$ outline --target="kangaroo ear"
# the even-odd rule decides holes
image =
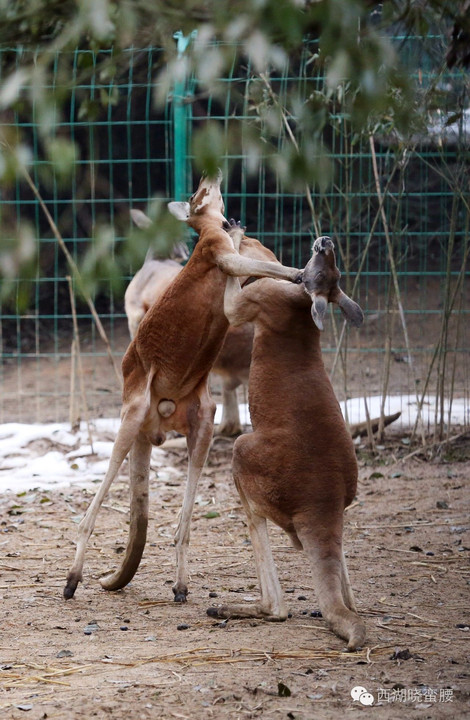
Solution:
[[[168,202],[168,208],[169,212],[180,221],[187,222],[190,216],[190,206],[188,202]]]
[[[364,319],[363,311],[357,303],[352,300],[341,290],[337,302],[337,303],[346,319],[349,322],[356,327],[359,327],[362,323]]]
[[[131,217],[136,226],[141,229],[145,229],[149,228],[152,224],[151,220],[145,213],[138,209],[132,208],[130,211]]]
[[[323,330],[323,320],[325,316],[328,304],[327,299],[320,295],[311,294],[312,301],[311,314],[314,322],[317,327],[320,331]]]

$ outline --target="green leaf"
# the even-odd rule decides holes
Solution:
[[[99,114],[100,110],[100,106],[98,102],[94,100],[86,99],[81,104],[78,111],[78,119],[82,120],[86,119],[92,122],[96,120]]]
[[[47,152],[54,172],[60,180],[64,180],[71,176],[79,155],[77,146],[72,142],[64,138],[56,137],[47,141]]]
[[[0,110],[4,110],[13,104],[18,98],[22,89],[29,79],[30,73],[24,69],[18,69],[5,78],[2,78],[2,86],[0,90]]]
[[[24,509],[19,505],[12,505],[8,511],[8,514],[13,516],[20,515],[24,512]]]
[[[109,89],[101,88],[100,93],[100,99],[103,106],[106,107],[110,105],[115,107],[119,101],[119,90],[115,85]]]
[[[225,138],[220,124],[213,121],[208,121],[193,134],[193,149],[195,165],[199,171],[205,172],[210,176],[215,176],[221,164],[221,160],[227,151]]]

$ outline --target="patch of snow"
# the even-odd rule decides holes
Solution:
[[[400,418],[392,424],[394,428],[409,429],[414,426],[418,413],[418,403],[415,395],[405,395],[403,396],[387,396],[385,404],[385,414],[389,415],[397,412],[401,412]],[[445,423],[449,422],[449,410],[451,408],[450,425],[470,425],[470,405],[468,399],[454,399],[451,407],[449,400],[444,400],[444,413]],[[347,405],[348,422],[352,424],[361,422],[366,420],[366,414],[364,398],[353,398],[340,404],[344,416]],[[434,426],[436,410],[436,396],[425,396],[421,412],[421,418],[425,428]],[[382,400],[381,396],[366,397],[370,419],[379,417]]]
[[[385,414],[389,415],[400,411],[401,415],[392,427],[405,429],[413,427],[418,413],[418,403],[415,395],[404,395],[402,396],[387,396],[385,404]],[[348,423],[353,424],[365,421],[367,417],[364,398],[356,397],[339,403],[344,417],[347,410]],[[470,425],[470,402],[466,399],[454,399],[452,403],[450,425]],[[421,412],[421,417],[425,428],[435,425],[436,396],[425,396]],[[382,397],[377,395],[366,398],[370,419],[376,418],[380,416]],[[251,425],[248,404],[239,405],[241,420],[243,425]],[[218,405],[216,410],[215,421],[216,425],[221,422],[222,414],[222,406]],[[449,400],[444,400],[444,417],[447,424],[450,405]]]
[[[0,425],[0,491],[23,492],[37,488],[43,489],[68,487],[72,484],[83,487],[102,480],[107,470],[114,442],[106,438],[116,436],[121,420],[114,419],[98,419],[92,422],[92,436],[93,446],[89,445],[89,438],[86,424],[82,422],[77,433],[70,432],[68,423],[38,424],[27,424],[11,423]],[[167,453],[159,448],[152,448],[151,471],[161,471],[174,478],[182,476],[180,471],[168,466]]]
[[[103,479],[107,470],[113,446],[113,440],[119,428],[120,419],[95,419],[92,424],[93,447],[90,446],[86,424],[82,422],[77,433],[70,432],[68,423],[38,424],[27,424],[11,423],[0,425],[0,491],[22,492],[38,488],[42,489],[67,487],[72,484],[87,486]],[[392,427],[405,431],[413,427],[417,416],[417,401],[414,395],[386,397],[385,414],[402,413]],[[163,448],[152,448],[151,468],[160,480],[182,478],[182,471],[171,466],[168,452]],[[470,404],[468,399],[454,399],[451,408],[450,425],[470,425]],[[353,398],[347,401],[347,416],[351,424],[366,420],[365,398]],[[436,397],[427,396],[422,407],[422,420],[425,428],[432,427],[435,421]],[[381,396],[367,397],[367,405],[370,417],[374,418],[380,415]],[[247,404],[240,404],[241,423],[248,427],[251,423]],[[222,407],[218,405],[214,423],[221,423]],[[449,420],[450,403],[446,400],[444,406],[446,424]],[[346,403],[340,403],[344,415]]]
[[[470,108],[466,108],[454,122],[450,122],[455,114],[454,112],[449,118],[449,115],[444,113],[438,113],[431,124],[428,127],[428,133],[431,135],[438,136],[444,139],[451,139],[456,141],[460,138],[468,137],[470,134]]]

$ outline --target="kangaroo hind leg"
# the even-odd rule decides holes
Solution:
[[[347,641],[349,650],[354,650],[363,645],[366,635],[365,625],[355,610],[354,602],[349,585],[345,586],[345,566],[342,545],[342,527],[331,530],[335,523],[329,524],[325,522],[321,524],[322,530],[312,527],[299,527],[297,531],[312,568],[315,590],[321,611],[323,616],[335,634]],[[350,609],[351,603],[351,598],[354,609]]]
[[[67,576],[66,583],[63,593],[65,599],[72,598],[82,577],[86,546],[90,536],[93,531],[99,510],[110,488],[134,442],[144,421],[148,408],[148,403],[144,395],[124,407],[121,424],[113,448],[107,472],[104,479],[79,526],[76,551],[73,565]]]
[[[253,604],[230,604],[216,608],[209,608],[207,612],[210,616],[221,617],[255,617],[273,621],[284,621],[287,617],[287,611],[283,597],[276,567],[272,553],[268,532],[266,518],[259,515],[252,508],[243,488],[243,482],[238,475],[235,480],[242,504],[247,516],[248,527],[250,535],[261,596],[260,602]]]

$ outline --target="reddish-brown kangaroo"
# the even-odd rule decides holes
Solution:
[[[63,591],[65,599],[72,598],[82,575],[86,544],[93,529],[99,509],[126,456],[130,453],[130,520],[128,545],[120,568],[100,581],[105,589],[114,590],[124,587],[133,577],[139,566],[146,540],[148,517],[148,491],[150,454],[152,445],[161,445],[168,431],[174,430],[186,436],[188,449],[188,474],[183,504],[176,533],[177,578],[173,590],[176,601],[185,602],[187,594],[187,550],[189,542],[190,522],[199,478],[206,459],[212,437],[215,406],[209,392],[208,381],[209,373],[221,348],[228,326],[223,307],[225,286],[228,275],[261,277],[266,276],[300,282],[300,271],[277,263],[253,259],[239,254],[224,227],[227,223],[220,188],[222,178],[220,174],[214,179],[203,177],[189,203],[170,203],[169,209],[197,231],[199,239],[189,261],[160,298],[146,313],[124,357],[122,365],[124,385],[120,427],[113,448],[107,473],[85,516],[80,524],[75,558]],[[257,256],[259,242],[245,243],[246,255]]]
[[[285,620],[287,613],[268,538],[266,520],[270,520],[286,531],[295,547],[304,550],[310,562],[316,594],[322,614],[333,631],[347,641],[349,650],[357,649],[365,641],[365,626],[358,614],[348,576],[342,543],[344,510],[354,499],[357,483],[357,464],[353,444],[322,360],[320,344],[320,332],[329,301],[337,304],[348,321],[357,326],[363,322],[362,310],[339,287],[340,274],[335,262],[334,245],[328,237],[320,237],[313,243],[312,257],[304,270],[301,286],[263,278],[243,289],[236,278],[228,278],[225,294],[225,313],[232,324],[254,322],[255,330],[249,385],[249,401],[253,432],[240,436],[234,444],[233,475],[247,517],[261,592],[261,601],[253,605],[233,604],[207,610],[209,615],[220,617],[262,617],[272,620]],[[235,244],[240,231],[232,231]]]
[[[237,388],[242,384],[247,386],[249,373],[253,335],[253,328],[251,324],[245,324],[236,328],[229,327],[224,342],[212,368],[212,373],[219,378],[222,392],[222,417],[220,423],[215,429],[217,434],[231,437],[241,433],[242,429],[237,394]],[[139,325],[148,310],[162,295],[182,269],[180,262],[189,258],[189,249],[184,243],[180,243],[173,250],[171,256],[154,259],[150,251],[141,269],[131,280],[125,292],[124,302],[131,338],[135,336]],[[241,253],[251,252],[250,256],[269,261],[278,262],[273,252],[251,239],[245,237],[242,241]],[[152,220],[140,210],[132,209],[131,214],[133,220],[138,227],[145,229],[152,227]],[[256,255],[252,254],[256,247]]]

